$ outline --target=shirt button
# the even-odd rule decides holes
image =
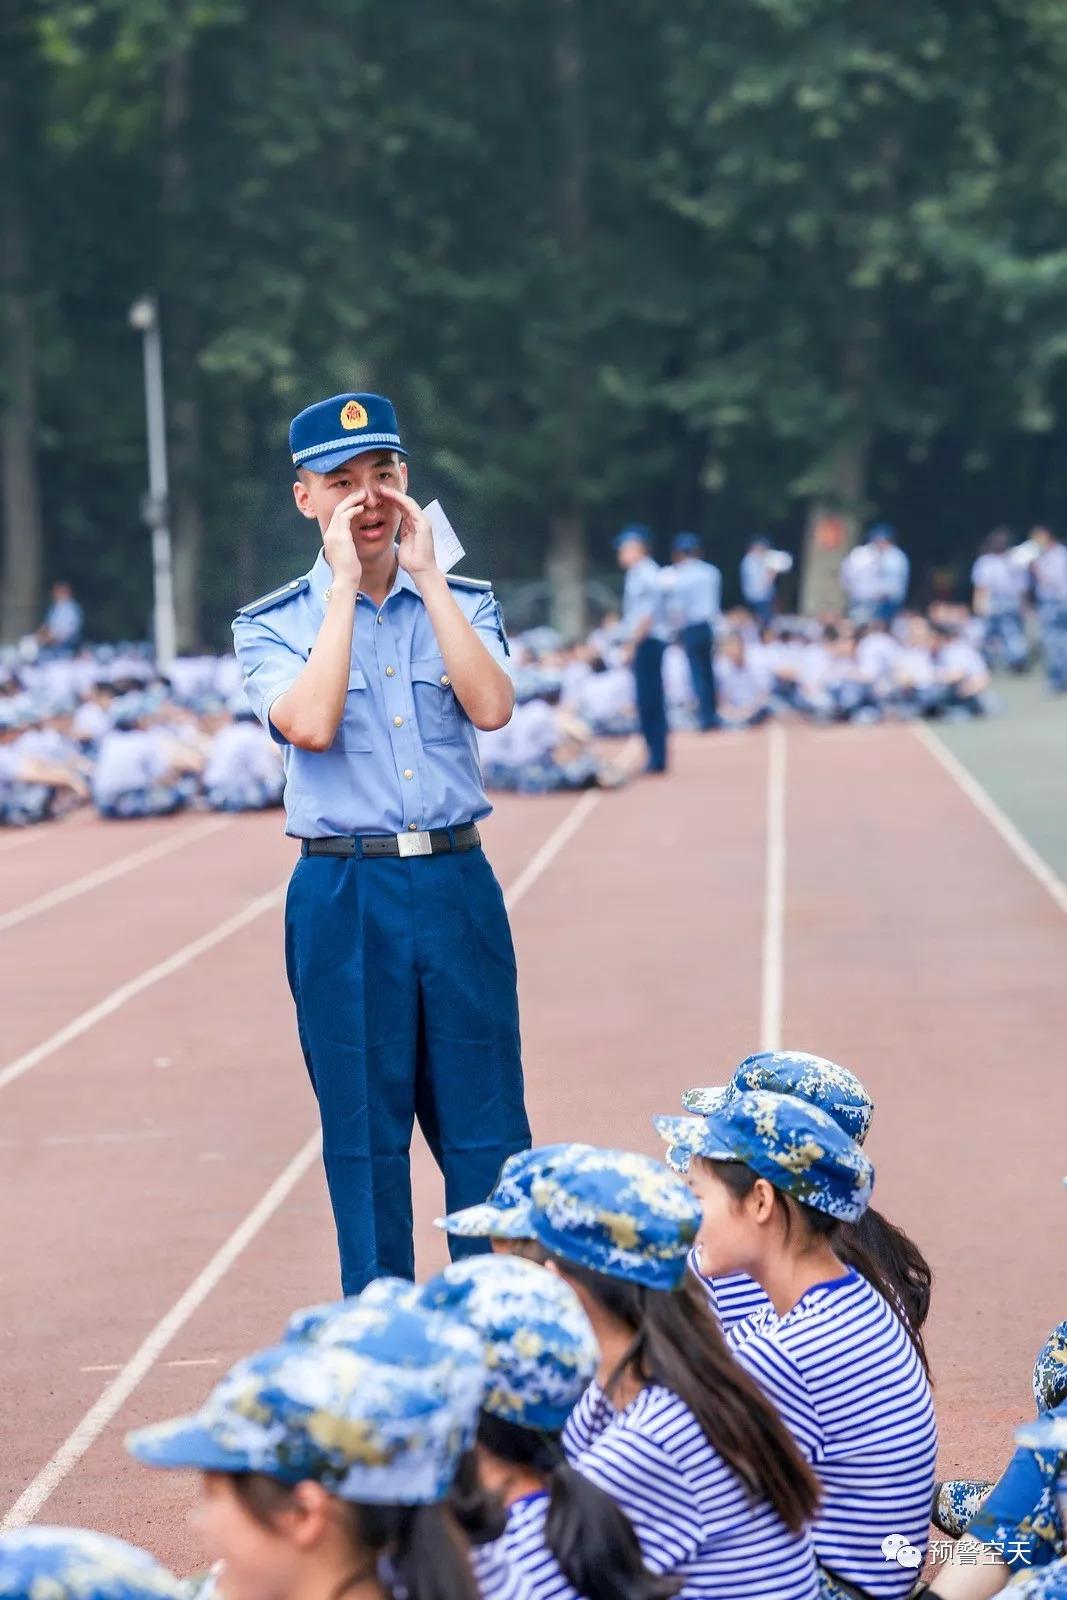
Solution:
[[[393,720],[394,726],[398,728],[403,726],[404,719],[400,716],[395,716]]]
[[[376,624],[381,625],[383,621],[382,615],[378,614],[376,618]]]
[[[441,676],[440,681],[443,686],[449,686],[451,681],[449,676],[446,674]]]
[[[391,665],[385,669],[385,675],[391,678],[395,676],[395,670]]]
[[[405,769],[403,773],[405,780],[409,780],[413,779],[414,774],[412,769]]]
[[[412,822],[408,824],[408,831],[418,831],[418,826],[416,822]]]

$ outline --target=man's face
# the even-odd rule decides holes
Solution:
[[[618,565],[625,571],[636,565],[647,553],[647,548],[639,539],[627,539],[619,548],[617,552]]]
[[[357,554],[362,562],[395,543],[402,515],[380,492],[385,486],[407,493],[407,466],[393,451],[369,451],[355,457],[329,473],[319,474],[305,469],[292,488],[299,512],[305,517],[316,522],[324,535],[338,503],[354,493],[361,492],[365,495],[364,505],[351,524]]]

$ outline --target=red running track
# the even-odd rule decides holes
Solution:
[[[760,1038],[776,993],[768,968],[781,953],[781,1041],[851,1064],[874,1091],[878,1202],[921,1241],[938,1273],[931,1329],[945,1472],[994,1470],[1028,1401],[1028,1366],[1063,1307],[1044,1267],[1064,1161],[1057,1119],[1041,1116],[1061,1076],[1067,919],[936,761],[905,729],[797,730],[772,736],[784,753],[785,893],[780,945],[766,936],[769,739],[760,735],[679,740],[673,774],[593,799],[506,800],[484,832],[504,888],[512,887],[531,1116],[538,1140],[573,1137],[658,1151],[649,1115],[674,1108],[686,1085],[722,1080]],[[300,1058],[282,964],[280,893],[294,853],[275,815],[206,824],[199,816],[145,824],[68,823],[0,855],[0,980],[6,1026],[0,1070],[0,1212],[9,1222],[0,1272],[0,1350],[6,1402],[0,1513],[95,1525],[144,1543],[182,1571],[200,1560],[186,1518],[191,1482],[134,1466],[120,1448],[126,1429],[195,1405],[232,1359],[277,1335],[293,1307],[337,1294],[334,1243],[314,1137],[315,1109]],[[421,1151],[414,1162],[420,1272],[443,1261],[443,1241],[430,1224],[441,1197],[433,1162]],[[251,1217],[261,1228],[221,1263],[217,1253]],[[288,1187],[254,1214],[283,1173]]]

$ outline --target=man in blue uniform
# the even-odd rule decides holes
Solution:
[[[656,774],[666,772],[668,730],[663,675],[663,655],[670,636],[663,571],[650,554],[651,532],[645,525],[633,524],[621,530],[614,542],[618,563],[625,573],[622,622],[631,650],[639,722],[648,750],[647,772]]]
[[[712,664],[715,625],[721,614],[721,573],[717,567],[701,558],[702,543],[694,532],[680,532],[672,542],[673,567],[670,579],[669,598],[670,613],[688,661],[698,708],[698,726],[705,731],[718,726],[715,679]]]
[[[318,530],[323,544],[312,571],[240,610],[233,627],[250,704],[285,754],[287,832],[303,841],[286,900],[286,957],[302,1048],[321,1111],[326,1172],[338,1233],[343,1291],[351,1296],[379,1274],[414,1276],[408,1145],[416,1116],[443,1174],[449,1211],[484,1200],[505,1157],[531,1143],[523,1099],[514,952],[501,890],[481,849],[476,822],[491,811],[482,786],[475,731],[506,724],[514,701],[501,614],[487,583],[445,575],[437,565],[430,522],[407,492],[407,469],[393,406],[385,397],[363,393],[338,395],[301,411],[289,429],[297,508]]]

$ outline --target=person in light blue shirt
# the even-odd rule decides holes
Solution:
[[[756,618],[761,629],[768,627],[774,614],[777,582],[780,575],[792,567],[792,557],[784,552],[772,549],[769,541],[764,535],[758,535],[750,541],[748,549],[740,564],[740,578],[742,595],[746,605]]]
[[[630,524],[618,534],[614,542],[618,562],[625,574],[623,597],[622,625],[631,649],[639,723],[648,749],[647,773],[665,773],[667,765],[667,716],[663,677],[663,657],[671,632],[663,570],[650,555],[651,531],[642,524]]]
[[[75,598],[70,584],[61,580],[53,585],[50,604],[37,637],[45,652],[53,656],[73,653],[80,644],[84,622],[83,610]]]
[[[485,1200],[504,1158],[531,1143],[523,1098],[514,951],[500,887],[481,849],[476,823],[490,811],[479,769],[476,732],[506,725],[515,703],[501,614],[488,585],[439,571],[429,520],[407,493],[407,471],[394,408],[382,395],[338,395],[301,411],[289,429],[297,508],[317,528],[322,545],[311,571],[239,610],[233,632],[249,702],[284,754],[286,831],[303,842],[286,898],[286,960],[302,1048],[322,1117],[325,1167],[338,1234],[343,1291],[351,1295],[380,1274],[414,1276],[409,1146],[415,1116],[444,1175],[449,1211]],[[482,1240],[455,1239],[457,1255],[488,1248]]]
[[[670,614],[688,661],[698,708],[698,726],[705,731],[718,726],[716,684],[712,664],[715,627],[721,616],[722,577],[719,568],[701,558],[701,542],[695,533],[683,532],[676,535],[672,543],[673,564],[668,589]]]

